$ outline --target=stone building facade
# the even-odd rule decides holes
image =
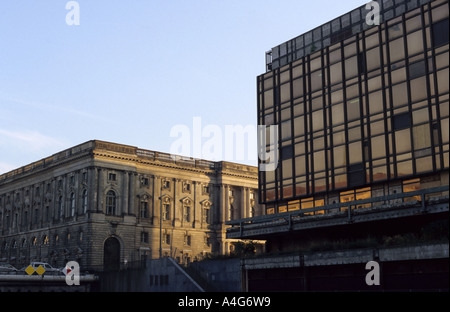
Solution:
[[[261,215],[265,209],[257,202],[258,175],[257,168],[239,164],[189,159],[118,144],[94,140],[71,148],[39,161],[0,176],[0,262],[7,262],[19,268],[27,265],[32,261],[44,261],[61,268],[67,261],[77,260],[82,268],[94,270],[108,268],[114,269],[143,260],[169,256],[184,264],[201,258],[209,254],[226,255],[232,250],[234,240],[226,239],[225,221]]]

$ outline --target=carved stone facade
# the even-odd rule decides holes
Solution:
[[[187,263],[209,254],[224,255],[229,253],[235,241],[227,239],[225,221],[260,215],[266,210],[257,203],[258,172],[255,167],[225,162],[215,162],[188,159],[140,149],[135,147],[99,141],[90,141],[0,176],[0,262],[7,262],[19,267],[27,266],[31,261],[44,261],[61,268],[67,261],[76,260],[86,269],[118,268],[124,264],[146,259],[170,256],[182,263]]]

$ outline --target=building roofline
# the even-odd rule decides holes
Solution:
[[[274,47],[269,51],[266,52],[266,73],[270,72],[276,69],[302,58],[326,47],[349,38],[350,37],[376,26],[376,24],[370,25],[366,23],[366,15],[371,13],[370,4],[372,1],[367,0],[367,3],[329,21],[280,44]],[[379,5],[380,13],[379,11],[380,23],[386,22],[415,9],[429,2],[433,2],[435,0],[416,0],[412,1],[408,0],[375,0]]]
[[[143,149],[134,146],[93,139],[85,142],[59,152],[52,155],[0,175],[0,184],[12,178],[20,177],[26,174],[31,173],[39,169],[46,168],[61,161],[87,155],[106,155],[119,154],[128,156],[130,158],[143,159],[147,162],[158,164],[164,164],[170,166],[175,166],[183,168],[191,168],[219,172],[245,171],[251,174],[258,174],[258,168],[253,166],[223,161],[212,161],[200,159]],[[99,154],[95,152],[105,152]]]

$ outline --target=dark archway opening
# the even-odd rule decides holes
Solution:
[[[120,268],[120,245],[119,241],[115,238],[114,237],[110,237],[105,241],[104,246],[104,260],[103,262],[105,271],[118,271]]]

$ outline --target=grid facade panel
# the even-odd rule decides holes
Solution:
[[[355,34],[258,77],[258,102],[259,124],[279,126],[278,148],[280,155],[278,168],[273,172],[260,172],[260,193],[262,203],[282,203],[314,197],[319,198],[321,194],[352,189],[359,189],[381,182],[415,177],[421,174],[437,172],[449,168],[449,116],[448,112],[449,98],[448,1],[424,1],[423,5],[414,6],[380,25]]]

